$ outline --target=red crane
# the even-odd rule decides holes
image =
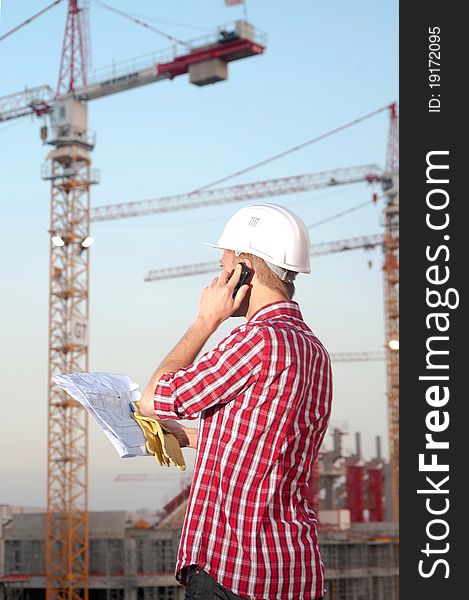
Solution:
[[[84,9],[79,8],[78,4],[78,0],[69,0],[68,11],[59,71],[59,76],[56,95],[58,96],[72,94],[79,85],[85,86],[87,82],[87,62],[86,49],[89,45],[86,43],[85,32]]]
[[[385,261],[384,266],[384,288],[385,304],[387,383],[388,407],[388,421],[390,452],[392,502],[392,519],[397,522],[399,518],[399,124],[396,103],[390,105],[390,120],[385,173],[382,182],[383,189],[387,199],[384,214],[385,233],[384,246]]]

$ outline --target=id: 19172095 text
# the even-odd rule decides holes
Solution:
[[[441,53],[440,40],[440,27],[429,27],[428,32],[428,83],[431,95],[428,102],[428,112],[439,113],[441,109],[440,84],[441,75],[440,74],[441,67],[440,60]]]

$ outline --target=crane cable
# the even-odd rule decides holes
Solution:
[[[194,194],[238,176],[242,175],[259,167],[272,162],[308,146],[314,143],[322,140],[332,135],[348,128],[389,109],[391,105],[387,105],[364,115],[329,131],[304,142],[275,155],[256,163],[241,170],[207,184],[188,193],[190,194]]]
[[[15,32],[24,26],[30,23],[38,17],[40,16],[56,5],[63,1],[61,0],[56,0],[34,15],[4,34],[0,36],[0,42],[2,41]]]
[[[168,25],[192,29],[200,31],[207,33],[212,31],[212,29],[208,27],[204,27],[181,22],[157,18],[152,16],[144,15],[137,13],[127,13],[131,16],[137,18],[144,19],[147,21],[151,21]]]
[[[371,204],[376,204],[377,200],[384,196],[380,196],[375,199],[369,200],[365,202],[355,205],[348,209],[341,211],[323,219],[312,224],[307,226],[308,229],[318,226],[335,219],[343,216],[347,214],[355,211]]]
[[[171,41],[175,42],[188,48],[190,48],[190,44],[184,41],[178,39],[171,35],[166,33],[159,29],[123,11],[113,7],[107,4],[101,0],[93,0],[93,2],[110,11],[120,15],[135,23],[160,35]]]

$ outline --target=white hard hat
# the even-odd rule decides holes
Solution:
[[[261,204],[243,208],[238,211],[229,219],[217,244],[205,244],[213,247],[252,254],[264,259],[272,270],[284,281],[292,281],[298,272],[303,273],[310,273],[310,241],[308,231],[304,223],[297,215],[287,208],[273,204]]]

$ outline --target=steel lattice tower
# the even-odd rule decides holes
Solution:
[[[386,167],[386,171],[383,181],[383,189],[387,197],[384,213],[385,236],[384,243],[385,262],[384,267],[384,288],[385,302],[387,381],[389,433],[392,501],[392,516],[394,521],[399,521],[399,353],[398,349],[399,333],[399,125],[396,104],[391,104],[390,109],[390,123]]]
[[[87,81],[87,54],[88,42],[86,38],[86,28],[83,21],[84,9],[80,8],[78,4],[78,0],[68,0],[68,9],[59,72],[59,77],[57,89],[57,96],[68,94],[72,92],[80,85],[86,85]]]
[[[81,245],[89,235],[89,191],[91,180],[89,155],[87,149],[78,146],[60,146],[49,154],[50,167],[43,177],[51,180],[51,235],[59,245],[51,244],[50,254],[49,365],[48,486],[46,554],[47,599],[88,598],[88,542],[87,463],[88,423],[86,411],[50,381],[54,374],[88,370],[89,270],[89,250]]]
[[[56,103],[51,114],[53,137],[49,143],[55,147],[49,154],[43,177],[51,181],[49,321],[48,418],[48,476],[46,542],[46,600],[71,600],[88,597],[88,474],[87,470],[88,420],[86,410],[51,382],[51,377],[56,374],[88,370],[89,274],[89,249],[81,244],[89,237],[90,209],[91,161],[89,152],[93,147],[87,131],[87,107],[71,97],[76,86],[86,84],[85,42],[83,37],[81,9],[77,0],[69,0]]]

